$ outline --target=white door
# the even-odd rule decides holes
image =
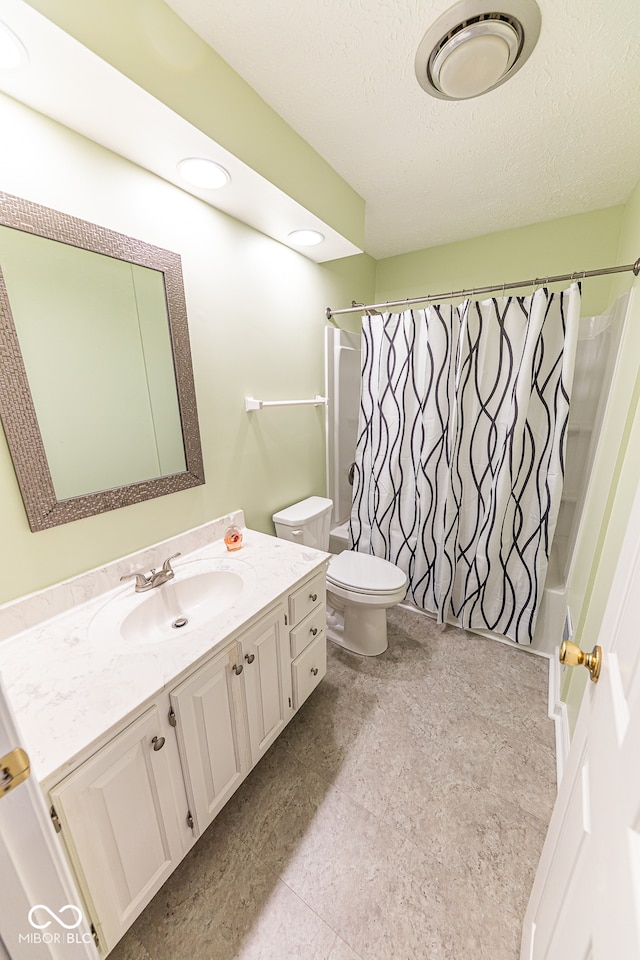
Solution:
[[[30,777],[4,795],[0,782],[0,957],[8,957],[12,960],[97,960],[98,955],[86,917],[81,916],[81,901],[55,834],[39,786],[34,777]],[[0,759],[21,745],[20,738],[0,681]]]
[[[603,621],[599,643],[603,649],[603,663],[599,681],[587,685],[566,768],[552,817],[524,922],[521,960],[640,960],[640,487],[636,496]]]

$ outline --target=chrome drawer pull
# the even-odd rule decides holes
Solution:
[[[314,594],[310,594],[309,599],[313,602],[315,603],[316,602],[318,597],[317,593],[312,593]]]
[[[241,664],[234,664],[232,668],[234,674],[238,675],[242,673],[243,671],[243,665]]]
[[[165,737],[160,737],[154,736],[151,741],[154,751],[159,751],[164,746],[165,742]]]
[[[311,671],[312,675],[316,676],[317,675],[319,671],[318,668],[314,667],[310,669],[312,670]]]
[[[310,631],[314,637],[315,636],[316,636],[318,632],[318,628],[314,627],[313,627],[309,629],[311,630]]]
[[[255,659],[255,655],[253,654],[246,654],[244,658],[248,663],[249,664],[253,663]]]

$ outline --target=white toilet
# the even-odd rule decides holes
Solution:
[[[378,655],[387,649],[387,633],[386,610],[405,599],[408,578],[397,566],[383,559],[362,553],[346,550],[330,559],[327,575],[327,637],[353,652],[368,656]],[[330,499],[312,496],[273,515],[277,537],[326,551],[329,545],[331,509],[333,505]]]

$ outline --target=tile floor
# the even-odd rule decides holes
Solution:
[[[521,924],[555,796],[554,729],[546,714],[548,661],[456,629],[439,627],[418,612],[397,608],[389,613],[389,650],[379,658],[360,658],[329,644],[328,675],[112,953],[111,960],[481,960],[518,960]]]

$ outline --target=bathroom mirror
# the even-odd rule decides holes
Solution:
[[[0,192],[0,414],[31,529],[36,531],[204,483],[204,477],[180,257],[174,253],[16,197]]]

